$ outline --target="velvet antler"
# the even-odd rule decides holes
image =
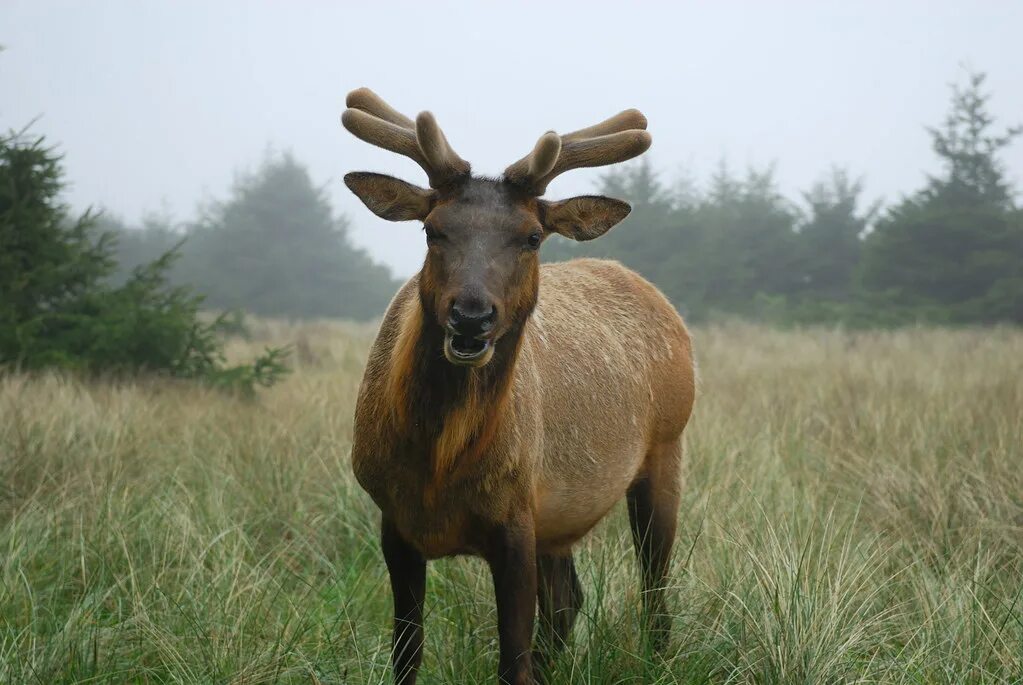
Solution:
[[[560,136],[553,131],[549,131],[541,136],[531,153],[508,167],[504,173],[505,179],[526,189],[534,195],[543,195],[551,181],[563,172],[576,168],[610,165],[636,157],[650,147],[652,139],[646,129],[647,121],[644,115],[636,109],[629,109],[593,126]]]
[[[411,158],[421,166],[428,175],[431,188],[440,188],[470,173],[470,165],[454,152],[432,114],[427,111],[421,112],[414,122],[394,109],[368,88],[360,88],[349,93],[346,99],[347,108],[342,116],[342,123],[352,134],[369,143]]]

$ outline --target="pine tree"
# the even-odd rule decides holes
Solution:
[[[855,287],[855,274],[861,257],[862,237],[870,223],[875,219],[879,209],[879,202],[864,209],[860,208],[863,185],[862,180],[852,180],[847,171],[835,168],[826,178],[815,183],[802,197],[808,207],[808,214],[800,226],[797,237],[796,268],[800,281],[799,290],[801,298],[842,302],[850,301]]]
[[[793,268],[795,209],[778,191],[772,169],[747,171],[744,178],[735,177],[723,163],[713,177],[707,195],[693,216],[695,235],[690,237],[686,257],[675,266],[674,280],[684,285],[684,289],[672,295],[673,299],[689,298],[691,312],[698,317],[719,313],[765,317],[764,303],[781,301],[797,288],[797,277]]]
[[[930,176],[928,186],[922,193],[922,200],[943,204],[950,207],[967,207],[974,206],[1009,210],[1013,208],[1013,190],[1005,177],[1004,166],[998,156],[1023,130],[1021,126],[1010,127],[1000,134],[993,132],[994,117],[988,112],[990,96],[982,91],[986,76],[982,73],[968,73],[966,86],[953,84],[951,108],[942,128],[929,127],[933,150],[943,162],[946,172],[941,176]]]
[[[268,158],[256,172],[240,178],[229,201],[214,206],[199,226],[192,230],[186,242],[180,278],[206,293],[212,306],[231,309],[239,308],[260,315],[292,317],[337,317],[367,319],[381,315],[397,286],[385,268],[373,262],[364,252],[349,244],[346,220],[335,216],[322,190],[314,186],[306,169],[289,154]]]
[[[1023,322],[1023,225],[999,155],[1023,130],[1016,126],[996,134],[994,118],[988,111],[989,96],[983,92],[984,74],[970,74],[964,86],[953,86],[950,111],[942,128],[929,128],[933,148],[945,167],[942,175],[930,177],[924,189],[890,209],[867,240],[861,271],[862,282],[876,307],[899,309],[905,318],[957,322],[992,322],[1005,320]]]

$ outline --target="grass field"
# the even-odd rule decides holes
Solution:
[[[735,324],[694,330],[700,373],[699,397],[687,438],[687,481],[672,577],[673,634],[669,654],[653,656],[639,634],[637,575],[622,509],[618,509],[577,551],[587,600],[572,646],[558,666],[558,683],[1023,683],[1023,332],[924,330],[854,334],[822,329],[789,333]],[[263,325],[259,336],[270,342],[297,342],[296,373],[252,402],[170,382],[81,383],[54,376],[0,378],[0,683],[311,683],[355,685],[388,682],[390,601],[376,537],[376,510],[354,482],[347,463],[354,398],[372,329],[338,324]],[[498,655],[490,576],[478,559],[454,559],[430,564],[423,683],[492,683]],[[231,354],[242,356],[259,345],[234,341]]]

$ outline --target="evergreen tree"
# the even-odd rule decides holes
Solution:
[[[284,372],[282,350],[272,350],[250,365],[225,368],[216,324],[204,323],[198,316],[202,298],[185,289],[168,287],[165,276],[176,255],[170,251],[152,263],[139,267],[121,286],[109,284],[114,267],[115,234],[97,231],[95,217],[88,213],[74,218],[59,198],[64,185],[60,157],[39,138],[28,139],[17,133],[0,138],[0,366],[21,369],[57,367],[90,373],[123,373],[156,372],[250,390],[257,384],[271,384]]]
[[[661,183],[646,160],[606,173],[601,179],[599,193],[625,199],[634,206],[627,220],[599,240],[568,246],[555,238],[544,248],[546,258],[555,260],[583,255],[616,258],[655,282],[684,314],[699,319],[717,313],[764,315],[758,293],[767,298],[780,298],[797,289],[798,279],[792,268],[795,210],[779,193],[771,170],[748,172],[745,178],[735,178],[723,164],[712,180],[710,189],[702,199],[688,184],[676,188],[674,195]]]
[[[988,111],[989,96],[983,92],[984,74],[970,74],[965,86],[954,86],[949,114],[942,128],[929,129],[934,150],[942,161],[944,173],[929,178],[925,188],[890,209],[867,240],[861,273],[862,281],[875,307],[897,309],[907,318],[957,322],[992,322],[1002,320],[1023,322],[1023,221],[1013,202],[1013,191],[1006,178],[999,155],[1022,131],[1017,127],[995,134],[993,118]]]
[[[140,227],[129,227],[122,220],[105,211],[97,219],[97,228],[104,232],[113,234],[116,238],[116,248],[115,253],[116,267],[110,277],[113,284],[121,284],[129,280],[137,267],[152,262],[164,254],[181,247],[186,239],[183,231],[175,229],[168,218],[156,215],[146,215]],[[180,256],[176,260],[169,274],[172,281],[185,285],[180,279],[181,261]]]
[[[922,199],[956,207],[968,207],[975,206],[1011,210],[1013,206],[1013,190],[1005,177],[1004,166],[998,156],[1023,130],[1022,126],[1013,126],[998,134],[993,131],[994,119],[988,110],[990,96],[982,91],[986,75],[982,73],[968,73],[966,86],[953,84],[951,108],[942,128],[928,128],[933,148],[945,167],[944,175],[930,177],[928,185],[922,192]]]
[[[713,178],[708,194],[697,210],[693,219],[697,233],[672,280],[683,285],[686,290],[672,293],[672,298],[680,303],[690,298],[690,310],[697,318],[717,313],[743,314],[758,317],[765,316],[764,302],[772,303],[796,290],[798,281],[793,266],[795,208],[779,194],[772,169],[761,171],[749,170],[744,178],[735,178],[723,164]]]
[[[51,312],[58,312],[87,292],[112,266],[110,255],[113,237],[108,234],[94,235],[95,217],[89,213],[73,218],[60,200],[63,172],[58,154],[44,145],[43,138],[28,139],[24,134],[10,133],[0,139],[0,350],[0,358],[11,359],[21,346],[19,328]]]
[[[256,172],[240,179],[229,201],[213,207],[204,221],[192,230],[186,242],[180,277],[204,291],[214,306],[271,316],[372,318],[381,314],[397,287],[387,271],[349,243],[346,220],[335,217],[323,191],[314,187],[306,170],[289,154],[268,158]]]
[[[851,180],[847,172],[840,169],[833,169],[828,177],[817,182],[802,196],[808,207],[808,214],[799,228],[797,239],[796,268],[800,280],[799,292],[802,299],[819,299],[835,302],[850,301],[854,291],[856,270],[860,260],[863,235],[879,211],[879,203],[875,203],[864,210],[860,209],[863,185],[861,180]]]

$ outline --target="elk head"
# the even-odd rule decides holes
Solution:
[[[594,126],[560,136],[551,130],[540,137],[532,152],[507,168],[500,179],[473,178],[469,164],[455,153],[431,113],[422,111],[414,122],[392,108],[365,87],[349,93],[341,123],[361,140],[414,159],[429,177],[429,190],[389,176],[363,172],[347,173],[345,183],[376,216],[392,221],[423,221],[428,248],[418,287],[426,322],[444,333],[443,352],[449,363],[466,366],[482,366],[489,362],[499,341],[510,332],[520,331],[537,302],[539,283],[539,247],[547,236],[555,232],[576,240],[589,240],[600,236],[627,216],[631,208],[624,201],[598,196],[582,196],[560,201],[540,200],[551,180],[568,169],[607,165],[627,160],[644,152],[652,144],[645,117],[638,110],[627,110]]]

